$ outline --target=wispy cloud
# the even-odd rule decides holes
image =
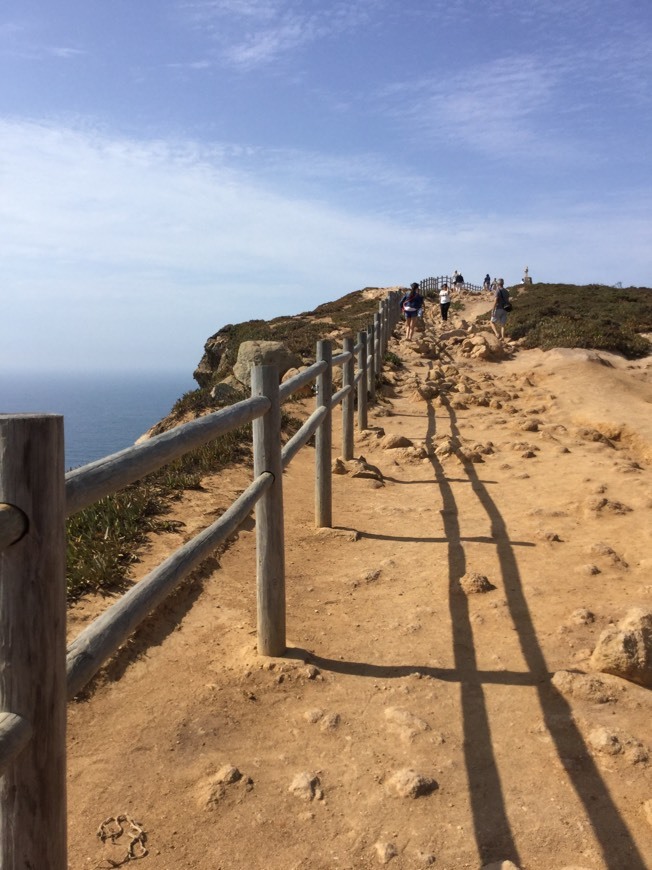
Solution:
[[[279,60],[307,45],[334,35],[353,30],[369,20],[370,16],[383,4],[385,0],[340,0],[327,6],[313,0],[195,0],[181,4],[179,9],[190,21],[210,34],[219,48],[222,61],[228,65],[243,71],[249,71]]]

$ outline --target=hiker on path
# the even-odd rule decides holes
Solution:
[[[463,275],[456,270],[455,269],[454,278],[454,282],[456,290],[462,290],[464,282]]]
[[[504,287],[504,280],[499,278],[494,295],[494,307],[493,307],[490,321],[492,330],[498,339],[505,340],[505,327],[507,320],[507,311],[504,306],[509,305],[509,310],[511,310],[511,304],[509,301],[509,293]]]
[[[416,323],[416,319],[420,311],[423,312],[423,308],[424,302],[423,298],[419,293],[419,284],[415,282],[411,284],[410,290],[402,297],[400,304],[400,308],[406,319],[406,339],[410,341],[413,337]]]
[[[443,321],[447,321],[448,314],[448,310],[450,306],[451,299],[448,284],[444,283],[439,293],[440,310],[442,319]]]
[[[491,285],[491,279],[489,273],[487,273],[484,279],[483,288],[483,290],[488,291],[490,291]]]

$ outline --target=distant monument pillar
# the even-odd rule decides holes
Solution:
[[[530,275],[529,274],[529,269],[527,265],[524,270],[524,273],[522,282],[524,285],[531,284],[532,284],[532,279]]]

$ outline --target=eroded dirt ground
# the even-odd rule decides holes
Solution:
[[[602,630],[634,606],[652,608],[651,359],[634,363],[575,352],[518,351],[499,361],[458,359],[452,346],[442,344],[432,360],[401,339],[399,329],[390,347],[405,364],[389,374],[383,398],[370,412],[370,431],[356,441],[356,453],[381,471],[383,479],[334,475],[333,531],[314,530],[313,448],[303,449],[285,475],[288,652],[284,659],[266,660],[256,654],[254,521],[142,629],[84,697],[69,705],[70,866],[76,870],[114,866],[126,856],[125,838],[102,844],[95,834],[101,821],[124,812],[146,831],[149,854],[141,860],[142,870],[287,870],[295,868],[473,868],[508,859],[524,870],[641,870],[652,865],[652,822],[644,808],[652,798],[652,692],[627,681],[591,672],[588,659]],[[180,533],[156,536],[143,556],[142,574],[216,516],[247,483],[248,470],[236,467],[206,482],[204,491],[187,493],[174,511],[186,524]],[[89,598],[70,613],[73,635],[101,603]],[[488,578],[492,590],[464,594],[459,579],[474,572]],[[443,381],[450,386],[426,402],[416,388]],[[383,434],[403,436],[414,446],[386,449]],[[431,313],[427,332],[439,334],[442,326]],[[468,320],[488,304],[485,300],[464,312]],[[333,458],[339,455],[340,438],[335,427]],[[620,751],[603,738],[616,735]]]

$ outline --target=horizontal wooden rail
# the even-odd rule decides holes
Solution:
[[[23,512],[18,508],[12,505],[6,504],[0,504],[0,552],[20,540],[27,531],[28,525],[27,519]]]
[[[0,776],[4,774],[5,770],[17,755],[25,748],[32,736],[32,728],[29,722],[22,717],[12,713],[0,713]]]
[[[346,385],[338,391],[332,396],[330,406],[332,410],[341,403],[345,396],[349,394],[352,390],[352,385]]]
[[[280,385],[279,390],[279,398],[281,403],[300,388],[314,381],[317,376],[325,370],[326,363],[318,361]]]
[[[70,472],[66,476],[66,516],[70,516],[100,499],[157,470],[173,460],[221,435],[261,417],[269,408],[269,400],[264,397],[252,397],[210,414],[179,426],[158,436]]]
[[[337,355],[332,358],[332,364],[334,367],[343,365],[347,362],[352,358],[351,352],[346,351]]]
[[[301,427],[284,446],[282,450],[282,461],[284,470],[295,455],[310,439],[314,434],[316,430],[326,416],[328,410],[324,407],[318,407],[308,418]]]
[[[363,370],[358,370],[354,377],[354,385],[357,386],[359,382],[362,378],[364,374]]]
[[[67,677],[68,697],[72,698],[82,689],[108,659],[125,641],[134,630],[174,589],[197,566],[221,543],[238,528],[273,481],[274,477],[268,472],[264,472],[238,497],[219,519],[174,553],[133,587],[120,599],[85,629],[70,645],[67,652]]]

